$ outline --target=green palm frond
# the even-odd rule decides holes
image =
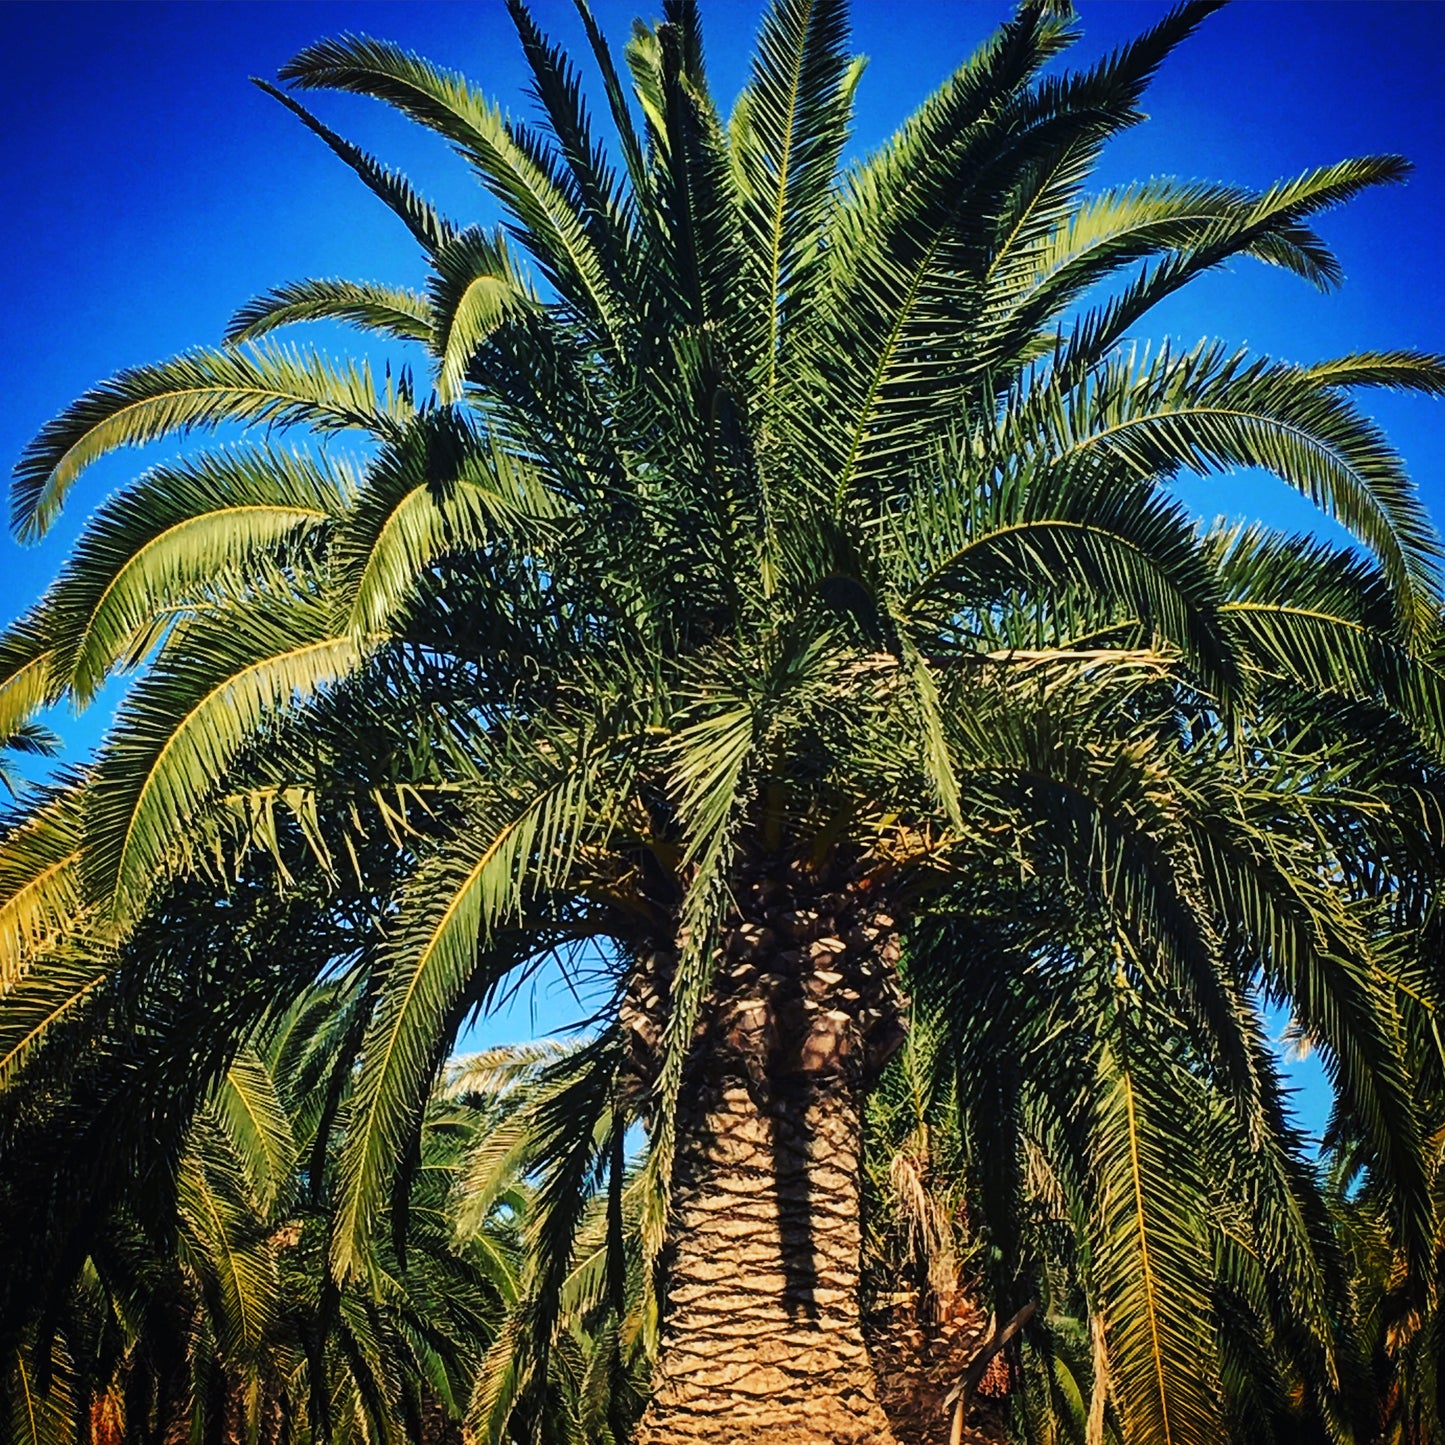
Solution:
[[[599,1208],[599,1185],[609,1172],[613,1137],[627,1122],[615,1117],[618,1058],[617,1039],[604,1034],[551,1065],[544,1085],[528,1113],[540,1179],[528,1219],[528,1256],[530,1265],[513,1318],[518,1321],[510,1342],[514,1355],[507,1372],[514,1395],[534,1390],[544,1380],[563,1310],[571,1303],[575,1315],[587,1313],[565,1297],[576,1285],[581,1267],[577,1259],[587,1217],[602,1229],[602,1244],[593,1254],[602,1267],[594,1272],[599,1282],[605,1281],[608,1254],[620,1256],[624,1241],[610,1237],[613,1223]],[[501,1413],[484,1387],[472,1406],[478,1418],[498,1418]],[[623,1181],[613,1162],[611,1186],[620,1192]]]
[[[429,859],[404,898],[378,968],[381,985],[365,1041],[348,1139],[342,1160],[343,1197],[332,1248],[333,1266],[341,1276],[369,1273],[370,1243],[397,1154],[418,1122],[417,1098],[424,1099],[443,1061],[462,1008],[489,1001],[505,975],[546,945],[518,928],[528,908],[564,879],[588,835],[606,837],[609,792],[617,787],[605,740],[583,735],[566,752],[561,738],[509,779],[510,787],[479,807],[468,829]]]
[[[1221,914],[1248,937],[1257,954],[1266,987],[1289,1002],[1303,1024],[1326,1045],[1325,1057],[1333,1083],[1396,1186],[1400,1227],[1411,1248],[1424,1250],[1429,1213],[1419,1118],[1412,1098],[1398,1025],[1380,969],[1355,935],[1359,925],[1318,883],[1307,884],[1283,867],[1283,860],[1266,863],[1272,842],[1265,831],[1228,840],[1217,833],[1201,837],[1201,867]]]
[[[232,345],[252,341],[279,327],[309,320],[334,320],[348,323],[366,331],[397,339],[433,343],[436,322],[427,298],[412,291],[368,283],[318,279],[283,285],[261,295],[238,310],[229,323],[223,340]]]
[[[475,93],[460,74],[444,71],[394,45],[349,35],[306,48],[281,69],[281,78],[306,89],[334,89],[370,96],[386,102],[447,138],[477,169],[484,182],[516,218],[529,250],[558,292],[582,308],[615,336],[618,319],[614,290],[578,207],[518,138],[525,128],[509,126],[497,108]]]
[[[1089,313],[1076,328],[1058,362],[1059,373],[1072,384],[1107,357],[1138,321],[1167,297],[1236,254],[1258,251],[1264,238],[1280,232],[1293,236],[1302,220],[1346,202],[1374,185],[1399,183],[1409,174],[1409,164],[1400,157],[1387,155],[1354,159],[1312,170],[1288,182],[1281,182],[1262,193],[1242,218],[1222,220],[1187,248],[1170,253],[1155,265],[1142,268],[1127,288],[1101,307]],[[1318,279],[1332,285],[1336,275],[1325,270]]]
[[[439,397],[445,404],[459,400],[473,359],[487,339],[501,327],[537,309],[537,302],[509,254],[503,236],[468,227],[435,256],[436,274],[430,289],[432,314],[437,318],[434,346],[439,359],[437,387]]]
[[[57,682],[53,654],[53,637],[42,608],[34,608],[11,624],[0,639],[0,736],[17,733],[40,710],[57,700],[62,694]]]
[[[44,535],[78,475],[97,458],[118,447],[133,446],[230,422],[276,427],[303,425],[326,431],[352,428],[383,437],[391,435],[411,416],[410,384],[405,375],[377,390],[368,364],[336,364],[299,348],[257,347],[237,350],[195,350],[170,361],[125,371],[85,395],[42,429],[15,467],[12,496],[15,529],[24,539]]]
[[[1176,1444],[1218,1436],[1218,1381],[1210,1378],[1215,1349],[1209,1331],[1208,1258],[1201,1233],[1199,1199],[1204,1187],[1177,1151],[1178,1127],[1153,1115],[1154,1091],[1141,1088],[1133,1050],[1105,1045],[1100,1054],[1101,1080],[1095,1139],[1100,1171],[1099,1234],[1092,1264],[1109,1342],[1110,1378],[1130,1437]]]
[[[765,293],[771,300],[772,315],[766,331],[770,370],[775,369],[783,312],[800,315],[817,283],[816,273],[822,262],[812,241],[833,200],[833,179],[850,120],[852,87],[858,77],[847,56],[847,9],[839,0],[781,0],[767,11],[760,31],[749,84],[739,98],[730,123],[730,141],[742,183],[743,215],[766,259]],[[773,390],[771,375],[764,387]]]
[[[1258,466],[1272,472],[1346,526],[1375,552],[1390,577],[1405,616],[1412,626],[1422,625],[1421,610],[1435,589],[1440,542],[1398,461],[1375,426],[1303,371],[1203,344],[1178,357],[1166,347],[1141,362],[1121,360],[1100,371],[1083,397],[1057,408],[1046,422],[1054,465],[1071,466],[1094,460],[1126,467],[1139,476],[1168,478],[1182,469],[1204,474],[1231,467]]]
[[[51,1035],[74,1025],[86,1010],[97,1002],[113,971],[113,959],[88,952],[53,950],[31,966],[4,994],[3,1014],[0,1018],[0,1087],[4,1087],[46,1043]]]
[[[416,595],[416,580],[445,557],[486,547],[491,541],[517,534],[523,546],[536,545],[560,510],[555,498],[506,452],[479,439],[465,415],[449,408],[427,413],[372,464],[350,510],[335,531],[331,560],[347,628],[360,637],[396,627]]]
[[[114,667],[135,666],[182,616],[215,606],[226,593],[243,596],[267,563],[279,568],[290,554],[313,543],[342,508],[351,484],[344,470],[305,455],[264,447],[209,453],[187,462],[157,468],[104,505],[82,533],[66,566],[47,595],[48,626],[60,642],[52,664],[81,705],[88,703]]]
[[[1057,215],[1029,213],[1030,229],[1019,228],[992,262],[986,276],[990,290],[983,304],[987,337],[974,364],[982,374],[1000,366],[1009,370],[1036,353],[1043,356],[1052,348],[1052,336],[1045,333],[1046,323],[1060,310],[1123,267],[1156,256],[1190,251],[1199,241],[1231,223],[1245,222],[1258,198],[1235,187],[1159,180],[1104,191],[1075,206],[1062,206]],[[1288,269],[1321,287],[1338,281],[1338,265],[1320,240],[1300,224],[1288,222],[1263,232],[1249,230],[1240,249],[1261,261]]]
[[[277,723],[289,709],[333,686],[357,670],[371,650],[367,640],[335,635],[325,603],[294,596],[283,603],[264,597],[253,604],[195,618],[173,632],[159,663],[127,698],[88,789],[90,844],[85,855],[85,871],[102,897],[111,897],[125,909],[139,906],[161,877],[196,860],[202,806],[215,800],[230,763],[265,725]]]
[[[559,170],[542,148],[532,144],[532,152],[564,190],[572,190],[586,227],[612,284],[622,293],[635,296],[634,249],[636,238],[635,201],[625,191],[610,167],[606,151],[593,134],[579,76],[566,52],[542,33],[523,0],[508,0],[508,7],[533,76],[533,90],[543,109],[565,170]],[[625,147],[632,127],[614,113]],[[634,185],[642,174],[639,166],[632,167]],[[526,144],[529,136],[519,132],[519,140]],[[586,5],[578,5],[585,21]]]
[[[419,195],[403,175],[384,166],[373,157],[334,132],[286,92],[262,80],[253,78],[253,83],[284,106],[329,147],[406,226],[427,254],[433,254],[450,240],[455,230],[452,224]]]
[[[7,1351],[3,1379],[7,1438],[17,1445],[74,1445],[81,1437],[81,1380],[62,1340],[48,1346],[43,1364],[32,1349],[21,1346]]]
[[[941,632],[960,607],[980,611],[1013,592],[1061,599],[1075,589],[1098,601],[1107,599],[1140,623],[1153,644],[1180,649],[1204,684],[1224,702],[1243,687],[1240,663],[1221,623],[1221,598],[1217,580],[1199,554],[1196,527],[1181,507],[1132,479],[1111,486],[1086,469],[1057,479],[1020,467],[979,488],[969,472],[915,493],[913,513],[941,548],[914,583],[905,604],[918,622],[930,621]],[[903,552],[916,567],[920,550],[915,545]]]
[[[1363,559],[1299,538],[1286,538],[1253,527],[1217,530],[1208,541],[1220,556],[1217,566],[1226,597],[1221,608],[1249,652],[1251,665],[1273,678],[1296,680],[1323,693],[1378,700],[1406,719],[1437,749],[1445,722],[1445,682],[1432,659],[1416,655],[1398,633],[1391,591],[1379,569]]]
[[[262,1217],[268,1217],[288,1187],[298,1154],[292,1128],[271,1072],[262,1058],[252,1049],[243,1049],[233,1060],[217,1088],[211,1107],[214,1119],[244,1171],[248,1189]]]
[[[1149,32],[1091,71],[1028,91],[1024,84],[1067,36],[1065,28],[1026,8],[900,132],[900,140],[856,177],[853,206],[840,217],[840,233],[868,234],[862,269],[844,294],[855,347],[866,337],[863,365],[848,361],[857,379],[839,397],[850,417],[835,493],[840,508],[854,486],[898,464],[905,454],[925,444],[961,401],[959,360],[980,308],[981,288],[974,259],[987,245],[973,228],[1006,201],[1022,166],[1058,166],[1080,144],[1096,143],[1138,120],[1137,99],[1161,61],[1215,6],[1209,3],[1180,6]],[[883,208],[900,191],[898,215]],[[935,129],[945,117],[953,123],[948,130]]]
[[[73,787],[37,802],[27,814],[13,820],[0,847],[0,997],[21,978],[33,960],[81,930],[89,905],[80,868],[82,845],[81,801]]]
[[[1445,394],[1445,358],[1435,354],[1404,350],[1355,353],[1304,368],[1311,379],[1333,387],[1380,387],[1435,396]]]
[[[243,1360],[256,1358],[264,1346],[270,1322],[278,1307],[275,1259],[257,1222],[235,1190],[224,1141],[204,1129],[197,1131],[191,1154],[182,1162],[177,1178],[178,1202],[195,1255],[201,1265],[203,1287],[213,1293],[212,1317],[217,1323],[217,1343],[228,1355]]]

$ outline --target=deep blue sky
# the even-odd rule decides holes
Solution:
[[[271,75],[299,46],[343,29],[384,36],[467,73],[503,104],[525,111],[523,64],[501,0],[445,3],[49,3],[0,7],[0,251],[7,277],[0,319],[5,404],[0,410],[0,457],[7,470],[35,429],[88,385],[120,368],[218,338],[229,313],[261,289],[309,274],[414,283],[422,273],[410,240],[342,165],[246,77]],[[1440,83],[1445,4],[1238,0],[1168,61],[1146,105],[1152,120],[1119,142],[1106,159],[1104,182],[1161,174],[1262,184],[1313,165],[1367,152],[1403,152],[1418,168],[1408,185],[1371,194],[1321,222],[1348,274],[1344,290],[1323,298],[1292,279],[1246,264],[1206,281],[1158,315],[1149,332],[1192,342],[1207,333],[1301,362],[1359,347],[1411,346],[1445,351],[1445,88]],[[993,0],[856,0],[856,47],[871,58],[860,91],[857,146],[878,143],[1010,8]],[[434,199],[463,219],[491,219],[487,200],[444,146],[362,99],[319,96],[312,103],[336,127],[411,174]],[[52,575],[85,512],[139,465],[135,456],[108,459],[81,484],[57,533],[36,549],[0,539],[0,615],[17,615]],[[1425,400],[1373,399],[1372,405],[1409,461],[1436,518],[1445,517],[1445,412]],[[759,0],[704,0],[713,87],[728,102],[742,82]],[[1309,508],[1264,479],[1193,485],[1186,495],[1202,513],[1249,513],[1279,524],[1310,526]],[[1084,40],[1072,54],[1089,60],[1149,24],[1165,7],[1150,0],[1081,0]],[[562,37],[579,40],[570,0],[536,0],[538,19]],[[595,0],[604,28],[620,46],[639,0]],[[77,749],[95,739],[98,718],[65,728]]]

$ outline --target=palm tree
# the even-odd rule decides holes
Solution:
[[[1216,1439],[1249,1441],[1370,1439],[1379,1396],[1362,1380],[1346,1264],[1310,1154],[1285,1116],[1267,1050],[1258,1061],[1262,1100],[1242,1112],[1228,1076],[1168,993],[1120,967],[1111,949],[1092,948],[1076,921],[1087,899],[1058,900],[1054,881],[972,897],[969,963],[952,971],[946,1013],[915,986],[915,1024],[906,1050],[870,1100],[871,1245],[865,1273],[888,1292],[908,1291],[902,1319],[886,1323],[880,1372],[908,1412],[908,1441],[947,1441],[953,1400],[960,1424],[985,1425],[999,1402],[982,1400],[979,1420],[959,1383],[982,1384],[981,1366],[1010,1396],[1013,1438],[1030,1441],[1148,1439],[1138,1423],[1139,1349],[1178,1348],[1185,1317],[1196,1325],[1194,1371],[1217,1401]],[[1178,1417],[1191,1401],[1176,1380],[1165,1401],[1174,1438],[1194,1438],[1198,1425]],[[1022,1317],[1028,1326],[1008,1365],[982,1347]],[[1147,1326],[1151,1295],[1169,1328],[1157,1339]],[[1125,1307],[1145,1328],[1121,1328],[1120,1294],[1133,1292]],[[1385,1234],[1390,1210],[1381,1198],[1375,1218]]]
[[[1435,1231],[1423,1256],[1409,1252],[1401,1239],[1387,1182],[1380,1178],[1350,1118],[1338,1115],[1331,1120],[1326,1152],[1326,1195],[1334,1234],[1348,1262],[1349,1306],[1343,1317],[1355,1338],[1356,1370],[1369,1403],[1360,1436],[1397,1445],[1424,1445],[1438,1436],[1445,1367],[1445,1321],[1440,1308],[1445,1277],[1445,1064],[1438,1006],[1408,1014],[1408,1042],[1420,1113],[1430,1145],[1428,1159]],[[1441,917],[1437,905],[1423,929],[1428,957],[1438,959]]]
[[[30,1445],[140,1445],[183,1438],[279,1445],[287,1441],[411,1441],[429,1445],[456,1443],[478,1361],[495,1335],[516,1282],[516,1227],[489,1217],[458,1239],[450,1213],[453,1175],[481,1128],[506,1117],[494,1096],[464,1108],[436,1100],[423,1130],[415,1196],[398,1238],[378,1241],[391,1285],[383,1301],[356,1289],[330,1290],[323,1263],[334,1189],[325,1123],[333,1078],[331,1054],[348,1021],[348,989],[323,985],[309,992],[279,1022],[264,1053],[245,1046],[206,1096],[185,1134],[170,1219],[141,1212],[136,1199],[114,1198],[106,1217],[92,1221],[84,1266],[70,1289],[39,1312],[6,1361],[7,1439]],[[21,1157],[7,1174],[5,1213],[15,1219],[14,1191],[40,1183]],[[52,1098],[45,1114],[52,1129],[65,1118]]]
[[[1402,351],[1297,366],[1206,342],[1186,352],[1128,342],[1153,305],[1232,257],[1251,256],[1328,288],[1340,274],[1309,218],[1408,169],[1394,156],[1340,162],[1263,190],[1161,181],[1085,195],[1098,153],[1130,124],[1156,68],[1214,6],[1191,3],[1089,70],[1044,76],[1075,32],[1058,5],[1026,4],[874,156],[839,171],[856,81],[842,0],[780,0],[765,16],[752,77],[725,124],[708,92],[696,6],[673,0],[627,46],[636,113],[593,19],[580,8],[622,158],[616,171],[595,139],[571,62],[511,3],[545,122],[509,121],[463,79],[382,42],[348,36],[306,49],[281,74],[294,88],[370,94],[446,137],[504,208],[503,230],[458,226],[282,90],[269,87],[409,227],[429,266],[425,291],[318,280],[283,287],[242,308],[224,345],[120,374],[47,424],[15,469],[16,529],[39,536],[90,461],[114,448],[221,426],[358,437],[354,456],[253,441],[156,468],[99,510],[46,598],[6,639],[0,712],[9,728],[63,695],[85,704],[112,671],[147,664],[96,763],[11,839],[0,1082],[127,985],[137,934],[162,927],[172,889],[275,863],[341,890],[345,928],[312,906],[302,962],[218,966],[225,997],[166,1044],[194,1093],[274,1011],[342,957],[361,974],[330,1268],[337,1283],[384,1289],[378,1226],[402,1202],[432,1086],[463,1018],[544,960],[605,947],[601,1029],[553,1103],[531,1269],[501,1372],[488,1371],[476,1411],[545,1378],[585,1184],[602,1181],[614,1237],[633,1219],[647,1268],[634,1285],[614,1271],[610,1308],[660,1340],[659,1379],[639,1438],[888,1441],[858,1314],[862,1106],[908,1030],[900,958],[915,992],[947,1002],[986,955],[1026,988],[1028,951],[983,950],[969,910],[982,877],[1065,880],[1088,925],[1070,954],[1122,992],[1166,998],[1251,1139],[1274,1107],[1253,991],[1284,998],[1330,1054],[1342,1100],[1392,1196],[1401,1240],[1418,1251],[1430,1225],[1385,917],[1400,901],[1399,843],[1350,784],[1340,747],[1363,711],[1393,719],[1398,794],[1429,800],[1439,746],[1437,542],[1399,460],[1349,396],[1361,386],[1445,391],[1440,359]],[[1181,1120],[1140,1103],[1139,1034],[1119,999],[1091,1036],[1113,1165],[1095,1295],[1129,1439],[1214,1439],[1220,1409],[1190,1227],[1163,1228],[1141,1180],[1168,1181]],[[1167,493],[1178,472],[1262,466],[1348,527],[1368,560],[1290,539],[1205,533]],[[283,323],[336,318],[423,348],[433,387],[262,339]],[[966,1011],[943,1009],[952,1058],[978,1061]],[[1001,1168],[1017,1135],[1003,1077],[992,1142]],[[650,1136],[645,1169],[628,1177],[626,1131],[639,1118]]]

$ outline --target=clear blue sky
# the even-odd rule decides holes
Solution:
[[[246,78],[271,75],[300,46],[343,29],[387,37],[468,74],[505,105],[525,111],[523,64],[501,0],[290,3],[12,3],[2,9],[6,42],[0,63],[0,250],[9,276],[0,312],[5,404],[0,410],[0,456],[7,470],[35,429],[88,385],[120,368],[218,338],[230,312],[263,288],[310,274],[413,284],[422,273],[411,239],[336,159]],[[1445,87],[1441,83],[1445,3],[1237,0],[1168,62],[1148,99],[1151,121],[1117,143],[1105,162],[1105,183],[1158,173],[1257,184],[1356,153],[1400,151],[1418,167],[1408,185],[1371,194],[1322,222],[1348,273],[1344,290],[1323,298],[1292,279],[1246,264],[1207,280],[1159,314],[1149,333],[1193,341],[1207,333],[1301,362],[1359,347],[1445,348]],[[860,90],[857,148],[878,143],[1009,9],[995,0],[856,0],[855,47],[871,59]],[[334,126],[410,174],[441,205],[462,219],[492,219],[489,202],[443,145],[360,98],[319,96],[313,103]],[[36,549],[0,539],[0,614],[12,618],[40,593],[89,508],[138,469],[134,454],[97,465],[53,536]],[[1445,518],[1445,408],[1421,399],[1371,401],[1410,464],[1436,518]],[[712,84],[725,103],[742,83],[759,0],[704,0]],[[1279,525],[1312,526],[1310,509],[1264,478],[1191,485],[1187,497],[1202,513],[1254,514]],[[1148,25],[1165,7],[1151,0],[1081,0],[1084,40],[1072,55],[1089,60]],[[582,50],[570,0],[535,0],[541,23]],[[605,30],[620,46],[634,12],[651,10],[637,0],[594,0]],[[77,750],[93,743],[101,718],[61,725]]]

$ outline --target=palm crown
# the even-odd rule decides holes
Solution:
[[[1099,1215],[1099,1280],[1122,1415],[1139,1438],[1206,1438],[1219,1404],[1196,1360],[1212,1348],[1189,1291],[1200,1240],[1150,1233],[1144,1181],[1170,1174],[1127,1065],[1127,1020],[1140,999],[1165,1008],[1250,1140],[1277,1136],[1282,1116],[1253,990],[1284,998],[1327,1047],[1351,1124],[1395,1187],[1402,1238],[1429,1232],[1400,990],[1423,913],[1444,710],[1435,670],[1438,544],[1399,460],[1349,394],[1373,386],[1445,391],[1440,359],[1399,351],[1298,366],[1220,346],[1140,348],[1128,340],[1153,305],[1242,254],[1330,287],[1340,274],[1311,217],[1407,170],[1394,156],[1341,162],[1266,189],[1159,181],[1085,195],[1101,148],[1132,123],[1155,68],[1214,6],[1188,4],[1090,70],[1044,74],[1075,33],[1057,7],[1025,4],[873,157],[842,167],[858,75],[837,0],[779,0],[765,17],[750,82],[725,122],[709,97],[696,7],[676,0],[626,47],[635,108],[584,6],[621,165],[597,143],[572,65],[513,2],[543,124],[510,120],[462,79],[382,42],[348,36],[306,49],[271,88],[409,227],[429,267],[424,291],[320,280],[282,287],[241,309],[224,345],[118,375],[47,424],[15,469],[14,518],[22,537],[42,533],[87,465],[110,449],[235,423],[271,436],[156,467],[99,510],[51,591],[5,642],[5,726],[68,694],[84,704],[114,670],[146,665],[95,764],[10,837],[0,1069],[10,1073],[133,967],[128,938],[186,876],[256,867],[256,849],[368,899],[330,964],[365,976],[347,1057],[359,1056],[330,1261],[339,1278],[376,1277],[375,1238],[461,1019],[542,958],[605,939],[611,985],[546,1210],[565,1245],[565,1196],[591,1172],[623,1181],[628,1120],[650,1129],[636,1229],[672,1284],[665,1336],[710,1338],[687,1304],[717,1152],[756,1107],[811,1174],[813,1255],[857,1259],[820,1199],[856,1200],[856,1177],[820,1182],[810,1136],[856,1152],[857,1106],[904,1035],[907,989],[953,1036],[939,1057],[976,1092],[1003,1048],[962,994],[1016,989],[1055,947],[1070,961],[1037,985],[1102,999],[1080,1065],[1111,1078],[1090,1146],[1121,1172]],[[374,95],[446,137],[503,207],[501,230],[459,226],[301,106],[296,89]],[[1351,529],[1359,555],[1263,532],[1203,530],[1167,492],[1174,476],[1263,467]],[[431,385],[260,339],[283,324],[336,318],[424,348]],[[668,1353],[646,1439],[690,1438],[678,1421],[745,1405]],[[986,899],[1041,878],[1074,910],[1016,948]],[[842,1302],[810,1388],[840,1401],[857,1386],[856,1307]],[[217,1059],[276,1005],[256,989],[212,1028]],[[544,1341],[566,1248],[534,1282],[528,1325]],[[974,1142],[1002,1162],[1020,1147],[1006,1109]],[[281,433],[357,435],[362,447],[285,450]],[[1391,744],[1366,760],[1348,748],[1369,727]],[[778,1307],[759,1300],[750,1332],[764,1338]],[[848,1417],[881,1439],[875,1404]]]

